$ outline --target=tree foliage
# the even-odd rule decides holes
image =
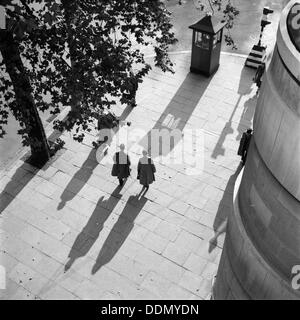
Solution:
[[[199,11],[204,12],[209,12],[213,14],[222,14],[223,18],[226,22],[225,28],[227,32],[224,36],[225,42],[227,45],[232,47],[232,49],[237,49],[236,43],[232,37],[230,31],[233,27],[237,16],[239,14],[239,10],[233,5],[231,0],[193,0],[195,6]],[[181,0],[179,0],[180,4]]]
[[[23,71],[30,83],[30,92],[36,108],[41,111],[49,109],[52,114],[58,114],[66,105],[73,105],[66,121],[59,121],[55,122],[55,128],[61,130],[77,129],[72,131],[75,140],[82,141],[85,132],[90,130],[90,124],[105,110],[109,109],[118,101],[124,104],[128,102],[127,94],[134,76],[134,81],[140,82],[152,67],[144,60],[143,47],[153,45],[155,53],[155,65],[165,71],[173,72],[172,65],[168,55],[168,47],[177,41],[171,28],[170,14],[167,10],[163,1],[157,0],[76,0],[72,1],[56,0],[23,0],[16,2],[7,0],[0,3],[6,7],[7,23],[7,28],[6,32],[10,32],[17,47],[23,63]],[[11,110],[21,126],[19,132],[22,136],[24,146],[33,142],[28,139],[28,131],[22,110],[22,101],[16,97],[15,83],[8,75],[7,65],[1,60],[0,69],[0,98],[1,102],[0,111],[0,135],[4,136],[5,132],[3,125],[7,124],[8,110]],[[1,38],[0,46],[6,46],[5,41]]]

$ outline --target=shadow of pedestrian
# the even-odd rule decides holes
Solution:
[[[58,205],[57,209],[60,210],[65,206],[67,202],[71,200],[77,195],[87,182],[90,178],[93,173],[93,171],[97,166],[99,164],[96,158],[96,151],[95,149],[91,149],[91,151],[86,159],[82,165],[72,178],[65,188],[63,192],[60,197],[60,202]]]
[[[95,264],[92,269],[92,274],[94,274],[103,266],[112,260],[115,255],[121,247],[134,227],[134,221],[144,206],[148,199],[142,196],[142,190],[139,195],[134,196],[130,196],[123,210],[118,219],[107,238],[100,251]]]
[[[96,241],[100,234],[103,229],[105,221],[106,221],[120,200],[121,196],[120,192],[123,186],[118,186],[112,193],[107,200],[103,200],[103,197],[101,197],[87,223],[84,227],[80,233],[76,238],[70,252],[68,256],[69,260],[65,266],[65,273],[71,267],[75,260],[86,255]]]
[[[242,97],[251,93],[251,88],[253,84],[252,80],[254,71],[244,66],[241,72],[239,86],[238,90],[239,98],[232,112],[221,133],[212,153],[211,157],[215,159],[219,156],[225,154],[225,149],[223,146],[227,136],[234,133],[232,126],[233,119],[241,101]],[[240,118],[237,130],[238,130],[238,134],[236,140],[240,139],[242,134],[245,130],[251,126],[251,122],[254,115],[256,103],[256,97],[251,97],[244,103],[243,110],[242,114]]]
[[[219,236],[226,231],[227,221],[228,216],[233,209],[233,196],[234,186],[236,179],[243,167],[241,163],[240,163],[235,172],[229,179],[223,194],[223,196],[219,204],[218,208],[213,225],[213,227],[215,234],[209,241],[209,252],[212,252],[217,245]]]
[[[244,109],[242,114],[240,120],[237,130],[238,130],[238,134],[236,137],[236,141],[238,141],[240,140],[243,133],[247,129],[252,127],[252,120],[255,112],[255,108],[257,103],[257,97],[255,96],[253,96],[244,103]]]
[[[68,183],[60,197],[61,200],[57,208],[59,211],[65,206],[67,202],[73,199],[80,191],[91,177],[93,173],[93,171],[97,166],[101,160],[101,157],[96,157],[98,151],[92,148],[91,151],[86,159],[82,165],[79,169],[74,175],[69,183]],[[131,113],[132,110],[133,109],[127,106],[119,117],[120,121],[125,121],[126,117]],[[101,142],[98,147],[102,145],[109,146],[112,140],[112,136],[106,137],[105,141]],[[114,128],[111,132],[115,135],[119,130],[120,126]],[[102,155],[103,158],[106,155]]]

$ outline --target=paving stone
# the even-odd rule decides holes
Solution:
[[[142,288],[138,288],[138,292],[135,298],[135,300],[158,300],[159,298],[159,296],[152,292],[146,289]]]
[[[14,295],[13,295],[8,299],[13,300],[35,300],[35,296],[27,290],[24,288],[19,286]]]
[[[160,255],[146,248],[141,248],[138,252],[135,258],[135,260],[147,266],[152,270],[155,270],[156,266],[157,266],[163,262],[164,258]]]
[[[4,268],[5,266],[6,273],[10,272],[19,262],[15,257],[11,256],[6,252],[0,251],[0,263]]]
[[[200,276],[188,270],[185,270],[178,284],[182,287],[189,291],[198,296],[200,296],[199,292],[202,284],[203,282],[203,278]]]
[[[192,252],[186,261],[183,266],[189,270],[193,272],[198,275],[201,275],[207,263],[207,261],[199,256],[193,253]]]
[[[128,237],[132,240],[142,244],[148,233],[152,232],[143,227],[136,225],[134,225],[134,226],[130,233]]]
[[[175,211],[177,213],[182,214],[180,215],[185,215],[185,212],[188,210],[189,206],[188,204],[182,201],[178,200],[177,200],[173,202],[169,205],[169,209]]]
[[[217,264],[211,262],[207,262],[207,263],[203,270],[201,274],[202,278],[209,280],[212,280],[215,275],[217,274],[218,266]]]
[[[170,298],[168,291],[172,283],[168,280],[155,272],[151,271],[147,275],[141,285],[142,288],[146,289],[154,294],[161,299],[165,300]]]
[[[203,279],[203,280],[200,286],[199,285],[199,290],[198,292],[200,297],[206,300],[210,298],[212,291],[212,282],[211,280]]]
[[[86,278],[85,278],[74,270],[71,269],[67,271],[69,272],[62,273],[52,280],[56,282],[55,283],[60,285],[63,288],[70,292],[75,292],[76,290]]]
[[[47,290],[47,291],[40,294],[41,299],[48,300],[75,300],[76,298],[76,296],[70,292],[56,284],[54,284],[54,285]]]
[[[166,217],[165,215],[164,220],[170,223],[179,227],[183,224],[186,219],[184,216],[171,210],[165,209],[167,210]]]
[[[143,245],[147,248],[159,254],[161,254],[164,250],[166,247],[168,243],[168,240],[152,232],[149,232],[146,236],[143,242]]]
[[[169,223],[165,221],[163,221],[155,228],[154,232],[158,234],[160,236],[166,239],[171,241],[175,241],[181,229],[181,228],[175,225]]]
[[[195,221],[199,222],[203,216],[207,216],[206,215],[205,211],[198,208],[192,207],[194,206],[189,206],[188,210],[185,212],[185,216],[190,219]]]
[[[58,187],[54,184],[48,181],[44,180],[44,181],[37,185],[34,189],[38,192],[48,197],[50,197],[56,192],[57,188]]]
[[[148,273],[149,269],[145,264],[139,263],[139,262],[128,257],[126,257],[120,254],[119,254],[114,257],[114,259],[112,262],[108,264],[108,267],[113,270],[124,276],[132,281],[137,284],[140,284],[147,273]]]
[[[14,216],[10,211],[9,216],[4,215],[4,219],[1,219],[2,222],[1,225],[4,229],[5,227],[5,231],[13,235],[17,236],[26,228],[28,224],[24,221]]]
[[[197,252],[199,246],[203,241],[201,238],[193,234],[192,234],[185,230],[182,230],[174,243],[175,246],[182,247],[188,246],[189,249],[194,252]]]
[[[120,299],[134,299],[139,292],[139,285],[135,284],[134,282],[105,266],[104,267],[92,275],[91,279],[97,286],[99,291],[108,291],[115,295]]]
[[[195,222],[194,222],[191,220],[187,220],[183,223],[182,228],[185,230],[195,235],[196,236],[201,238],[204,239],[205,237],[207,227],[199,223]]]
[[[7,276],[21,286],[23,286],[34,276],[35,272],[31,268],[27,266],[22,263],[18,263],[9,273]]]
[[[167,258],[179,265],[183,265],[184,263],[187,259],[191,252],[191,250],[187,245],[183,246],[179,246],[173,243],[169,243],[162,255]]]
[[[152,231],[160,224],[162,220],[159,218],[145,211],[141,211],[138,215],[135,220],[135,224],[136,223],[151,231]]]
[[[180,266],[173,262],[167,259],[165,259],[160,263],[162,264],[157,265],[157,267],[156,269],[159,274],[169,280],[175,283],[178,283],[182,276],[184,272],[184,269]]]
[[[210,199],[206,202],[206,203],[203,209],[208,212],[214,214],[216,214],[218,210],[220,204],[218,203],[220,202]]]
[[[14,281],[8,278],[6,278],[6,289],[4,290],[0,290],[0,296],[1,300],[5,300],[12,299],[20,287],[23,288]]]
[[[53,282],[39,273],[37,272],[35,272],[29,280],[25,283],[24,284],[25,289],[32,293],[34,295],[39,297],[44,292],[46,291],[48,287],[50,287],[54,285],[54,282]]]
[[[215,216],[210,214],[205,214],[207,215],[203,215],[199,220],[199,223],[206,226],[211,229],[214,229],[214,225],[215,225],[216,218]]]
[[[193,296],[194,295],[190,292],[179,286],[175,284],[172,284],[169,289],[167,293],[168,297],[173,300],[180,300],[184,299],[185,300],[190,300]]]

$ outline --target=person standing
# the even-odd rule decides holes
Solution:
[[[258,67],[255,75],[253,79],[253,80],[256,84],[257,86],[257,90],[256,94],[258,94],[262,83],[262,77],[265,71],[266,66],[265,62],[262,62]]]
[[[247,156],[248,150],[250,143],[252,135],[252,129],[249,129],[245,132],[244,132],[240,141],[240,143],[238,151],[238,155],[242,156],[241,157],[241,160],[243,164],[245,164]]]
[[[146,150],[142,151],[143,157],[139,159],[138,166],[138,174],[137,178],[140,182],[141,185],[143,185],[143,189],[147,190],[149,189],[149,185],[153,183],[155,180],[155,175],[156,169],[154,164],[152,160],[148,155]]]
[[[136,76],[133,71],[130,71],[129,81],[129,85],[128,94],[129,105],[133,108],[137,106],[136,101],[136,95],[138,88],[138,80]]]
[[[114,164],[112,170],[112,176],[117,176],[119,181],[119,185],[122,186],[126,180],[130,175],[130,165],[131,165],[129,156],[125,153],[125,145],[121,143],[120,148],[120,152],[116,152],[113,158]]]

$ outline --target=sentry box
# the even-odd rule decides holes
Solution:
[[[208,14],[194,24],[188,27],[193,30],[193,37],[190,72],[199,73],[203,74],[208,77],[217,71],[219,66],[220,55],[223,32],[226,22],[220,20],[214,16]]]

